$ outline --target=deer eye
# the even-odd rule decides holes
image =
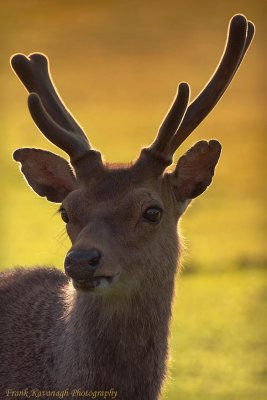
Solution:
[[[69,221],[69,218],[67,213],[65,209],[62,207],[60,207],[59,211],[61,215],[62,220],[66,223],[70,222]]]
[[[148,210],[147,208],[143,214],[143,217],[147,220],[151,222],[156,223],[160,221],[162,214],[162,210],[160,208],[156,207],[149,207]]]

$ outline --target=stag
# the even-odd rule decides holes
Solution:
[[[14,55],[11,62],[13,69],[29,92],[28,103],[30,113],[36,125],[46,138],[69,155],[71,165],[64,159],[48,151],[32,148],[20,148],[14,152],[14,159],[21,163],[21,170],[28,183],[37,194],[52,202],[61,204],[59,209],[72,244],[64,261],[65,274],[58,269],[45,267],[16,269],[1,274],[0,285],[0,397],[22,397],[24,392],[40,390],[43,398],[49,399],[55,391],[64,391],[64,397],[77,398],[84,396],[101,399],[105,396],[125,400],[158,400],[165,375],[168,349],[168,337],[175,278],[181,245],[177,231],[177,222],[191,201],[205,191],[211,183],[222,147],[217,140],[199,141],[182,156],[172,171],[166,170],[172,163],[174,153],[219,101],[241,63],[254,35],[254,25],[242,15],[235,15],[230,22],[225,50],[215,73],[199,95],[189,104],[190,89],[187,83],[180,84],[175,98],[152,144],[142,150],[135,162],[125,165],[110,165],[103,162],[100,152],[94,149],[83,130],[70,113],[59,96],[49,73],[48,59],[42,54],[34,53],[27,57],[21,54]]]

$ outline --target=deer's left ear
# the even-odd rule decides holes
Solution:
[[[210,140],[209,142],[205,141],[199,141],[192,147],[180,158],[174,171],[169,176],[172,185],[176,196],[177,200],[182,203],[188,204],[188,200],[192,199],[203,193],[211,183],[214,174],[214,170],[220,156],[221,150],[221,146],[219,142],[215,140]]]

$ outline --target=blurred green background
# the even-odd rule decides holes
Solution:
[[[152,142],[162,119],[170,105],[179,81],[189,81],[194,98],[213,72],[223,50],[228,22],[233,14],[240,12],[256,23],[256,38],[232,84],[216,108],[179,150],[177,157],[199,139],[216,137],[223,145],[223,152],[212,187],[193,203],[183,219],[180,228],[185,238],[184,267],[182,275],[178,280],[173,315],[170,360],[170,375],[164,387],[163,399],[222,400],[237,399],[258,400],[267,398],[267,378],[266,347],[267,333],[266,310],[267,299],[266,284],[266,144],[265,120],[266,66],[264,55],[266,40],[266,1],[226,1],[222,2],[189,0],[185,2],[167,0],[163,1],[57,1],[12,0],[0,2],[0,23],[1,45],[0,59],[1,103],[1,130],[3,137],[1,148],[1,219],[1,269],[16,265],[53,264],[60,268],[69,245],[62,222],[56,212],[57,206],[37,197],[25,184],[11,156],[14,149],[23,146],[46,148],[61,154],[39,134],[29,115],[26,104],[26,92],[11,71],[8,60],[13,53],[41,51],[49,56],[54,80],[66,104],[84,127],[95,147],[101,149],[108,161],[128,161],[136,157],[141,147]]]

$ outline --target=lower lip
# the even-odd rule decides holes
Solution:
[[[97,289],[108,288],[111,284],[113,280],[113,278],[111,277],[96,277],[91,280],[72,280],[74,288],[81,291],[91,291],[95,289]]]

